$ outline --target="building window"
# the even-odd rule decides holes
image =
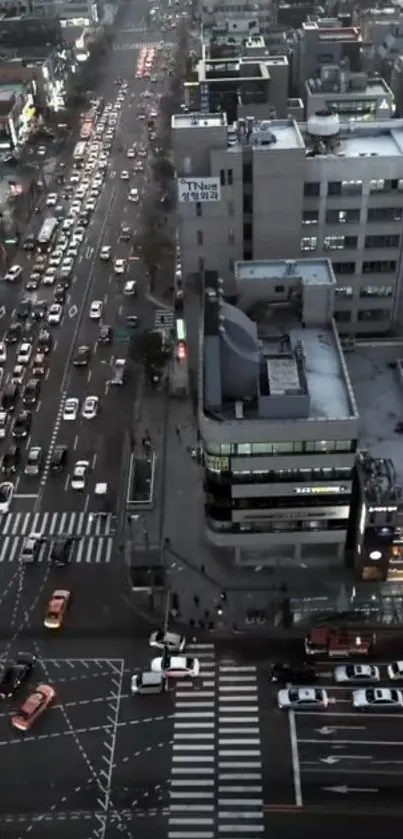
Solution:
[[[356,440],[326,440],[324,441],[288,441],[276,443],[271,442],[263,443],[250,443],[226,444],[212,443],[208,442],[206,445],[206,452],[211,455],[236,456],[266,455],[299,454],[307,453],[330,454],[337,452],[352,452],[356,451]],[[275,481],[281,481],[283,471],[287,472],[287,470],[281,470],[276,472]],[[235,470],[239,475],[241,469]],[[322,480],[318,476],[316,480]]]
[[[395,249],[399,247],[400,239],[399,235],[389,234],[391,235],[372,235],[366,236],[365,241],[365,249],[380,248],[395,248]]]
[[[234,259],[235,258],[231,257],[229,259],[229,270],[231,274],[234,272]]]
[[[385,180],[383,179],[375,179],[370,181],[370,190],[369,188],[370,193],[374,193],[383,192],[385,189]]]
[[[197,246],[199,247],[203,246],[203,239],[204,239],[202,230],[197,230]]]
[[[232,186],[233,184],[233,171],[232,169],[228,169],[227,172],[227,182],[229,186]]]
[[[222,169],[220,171],[220,182],[221,186],[225,186],[226,185],[225,176],[225,171],[226,170]]]
[[[360,298],[388,298],[393,296],[393,286],[374,286],[368,285],[360,288]]]
[[[304,196],[307,197],[318,197],[320,194],[320,183],[318,182],[308,182],[304,183]]]
[[[356,223],[360,221],[360,209],[355,209],[347,210],[341,209],[339,210],[328,210],[326,213],[326,223],[332,224]]]
[[[400,222],[403,217],[403,212],[402,208],[398,207],[379,207],[375,208],[369,208],[367,214],[367,222]]]
[[[351,312],[344,310],[338,310],[340,311],[335,310],[334,313],[334,318],[336,322],[340,323],[344,322],[344,323],[352,321],[351,320]]]
[[[202,215],[202,205],[200,202],[196,202],[196,215],[197,217],[201,217]]]
[[[252,196],[250,195],[244,195],[243,198],[243,210],[244,214],[252,214],[253,212],[253,205]]]
[[[354,274],[356,266],[355,262],[348,261],[350,262],[332,262],[332,266],[335,274],[338,275]]]
[[[301,251],[315,251],[317,247],[317,241],[318,241],[316,236],[311,236],[313,237],[303,237],[301,240]]]
[[[328,196],[353,195],[360,195],[362,192],[362,181],[348,180],[350,181],[332,182],[328,182]]]
[[[243,182],[244,184],[248,183],[248,184],[252,183],[252,164],[248,163],[244,163],[243,166]]]
[[[353,288],[352,286],[342,287],[340,286],[335,289],[335,294],[340,297],[348,298],[353,296]]]
[[[228,205],[227,207],[228,211],[228,215],[231,217],[233,217],[235,213],[235,209],[234,202],[233,200],[228,200]]]
[[[324,240],[324,249],[329,250],[340,250],[352,248],[356,248],[358,239],[354,236],[327,236]]]
[[[250,241],[252,238],[252,224],[250,223],[244,223],[243,228],[243,235],[244,241]]]
[[[376,308],[376,309],[363,310],[359,310],[358,315],[358,321],[363,322],[377,322],[390,319],[391,314],[389,310],[384,310]]]
[[[274,293],[283,294],[285,291],[285,286],[281,285],[276,285],[274,291],[276,292]]]
[[[395,260],[384,260],[380,261],[363,261],[363,273],[371,274],[386,273],[395,273],[397,264]]]
[[[314,225],[318,224],[319,218],[319,212],[317,211],[304,211],[302,221],[303,225]]]
[[[342,192],[342,186],[341,182],[328,182],[328,187],[327,194],[330,196],[340,196]]]

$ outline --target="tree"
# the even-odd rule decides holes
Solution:
[[[170,160],[169,160],[164,156],[160,156],[158,157],[154,157],[151,162],[154,178],[157,181],[164,184],[173,180],[175,173],[174,167]]]
[[[154,331],[149,331],[133,337],[130,344],[129,353],[133,360],[143,365],[146,376],[151,385],[161,378],[161,374],[167,360],[167,354],[164,348],[162,336],[160,332]]]
[[[157,272],[171,244],[161,228],[161,218],[156,208],[155,200],[155,195],[150,194],[143,202],[141,225],[135,237],[135,247],[136,251],[141,258],[147,270],[150,284],[150,291],[154,291]]]

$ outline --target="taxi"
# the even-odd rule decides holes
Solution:
[[[11,719],[11,723],[14,728],[22,732],[28,731],[54,700],[56,695],[54,688],[49,685],[43,684],[39,684],[35,689],[25,700],[19,709],[12,714]]]
[[[49,603],[47,609],[44,621],[44,626],[48,629],[54,630],[62,627],[67,610],[71,600],[71,592],[67,590],[55,590],[53,593]]]

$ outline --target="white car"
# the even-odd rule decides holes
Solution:
[[[125,260],[121,259],[116,259],[114,263],[114,272],[117,274],[124,274],[125,272]]]
[[[74,219],[70,218],[66,218],[63,222],[60,230],[66,233],[69,233],[74,224]]]
[[[172,656],[168,655],[153,659],[151,663],[151,671],[160,673],[162,672],[171,678],[183,678],[187,677],[194,678],[198,676],[200,671],[200,664],[198,658],[183,656]]]
[[[392,680],[403,680],[403,661],[395,661],[387,666],[387,670],[388,678]]]
[[[18,364],[14,366],[14,367],[11,374],[11,380],[13,384],[17,384],[18,385],[22,384],[24,377],[25,372],[25,368],[22,364]]]
[[[50,285],[54,284],[56,277],[58,269],[55,267],[51,267],[47,268],[43,276],[42,280],[44,285]]]
[[[77,244],[77,243],[81,244],[85,236],[85,228],[84,228],[80,226],[76,228],[75,229],[72,234],[72,240],[73,240],[72,244]]]
[[[137,203],[139,202],[139,193],[138,188],[132,188],[129,193],[128,195],[128,199],[130,202]]]
[[[70,181],[71,184],[74,184],[79,183],[80,179],[80,175],[77,173],[73,173],[70,177],[69,181]]]
[[[350,664],[346,665],[340,665],[335,668],[334,673],[334,681],[339,684],[348,684],[352,683],[363,684],[375,683],[380,681],[380,671],[378,667],[367,664]]]
[[[125,282],[123,289],[123,294],[126,296],[135,296],[136,294],[137,288],[137,284],[135,280],[129,280]]]
[[[18,348],[17,357],[17,363],[23,365],[29,364],[32,355],[33,349],[32,344],[27,342],[23,342]]]
[[[327,693],[324,689],[311,687],[297,687],[295,688],[284,688],[279,691],[277,697],[277,703],[279,708],[284,710],[301,709],[306,710],[324,708],[328,707],[328,698]]]
[[[185,636],[162,630],[159,630],[152,632],[149,638],[149,645],[154,648],[166,650],[170,652],[181,652],[185,649],[186,640]]]
[[[8,513],[10,508],[14,493],[14,485],[9,482],[5,482],[0,484],[0,513]]]
[[[84,208],[86,212],[92,212],[94,211],[96,206],[96,201],[93,199],[91,199],[87,201]]]
[[[126,181],[127,181],[131,178],[130,177],[128,170],[123,170],[120,176],[121,180]]]
[[[54,303],[49,308],[47,314],[47,320],[49,324],[60,325],[63,315],[63,308],[60,304]]]
[[[95,419],[98,413],[99,407],[99,398],[96,396],[89,396],[85,398],[82,409],[82,418],[90,420]]]
[[[67,249],[69,244],[69,240],[65,236],[61,236],[56,242],[56,246],[57,250],[61,250],[63,253]]]
[[[13,265],[8,271],[5,275],[5,280],[11,282],[12,282],[18,279],[22,274],[23,268],[19,265]]]
[[[55,249],[51,255],[49,261],[49,267],[58,267],[63,259],[64,254],[62,249]]]
[[[131,159],[135,158],[136,154],[136,151],[133,149],[128,149],[126,154],[127,158]]]
[[[106,261],[110,259],[112,250],[111,246],[103,246],[100,252],[100,259]]]
[[[75,199],[76,197],[77,201],[81,201],[84,197],[86,193],[87,189],[87,185],[81,184],[77,190],[75,194]]]
[[[87,476],[90,466],[89,461],[79,460],[75,465],[71,479],[70,484],[72,489],[77,491],[81,491],[85,489],[86,482]]]
[[[352,700],[353,708],[364,711],[367,710],[403,710],[403,692],[395,688],[367,688],[353,691],[352,696]]]
[[[66,259],[71,259],[75,260],[77,258],[79,250],[79,243],[77,242],[73,239],[73,243],[69,245],[69,247],[66,254]]]
[[[55,193],[49,193],[46,199],[46,204],[49,208],[50,207],[56,206],[57,202],[57,194]]]
[[[7,427],[7,420],[8,416],[6,411],[0,411],[0,439],[4,439],[6,435]]]
[[[73,421],[77,419],[79,408],[79,399],[77,398],[71,397],[66,399],[64,406],[63,413],[63,420],[69,421]]]
[[[5,343],[2,340],[0,343],[0,363],[2,364],[6,362],[7,358],[7,352]]]
[[[74,265],[74,260],[70,257],[64,259],[60,267],[60,273],[61,277],[65,277],[66,278],[70,276],[72,272]]]
[[[98,320],[101,318],[102,314],[103,305],[102,301],[97,300],[99,301],[93,301],[90,306],[89,315],[90,319],[94,320]]]

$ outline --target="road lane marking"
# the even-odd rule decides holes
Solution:
[[[298,741],[297,734],[296,719],[294,711],[290,711],[288,716],[289,724],[289,732],[290,740],[293,775],[294,788],[295,802],[298,807],[303,807],[303,802],[300,767]]]
[[[69,308],[68,313],[70,319],[75,318],[78,313],[78,307],[74,304]]]

